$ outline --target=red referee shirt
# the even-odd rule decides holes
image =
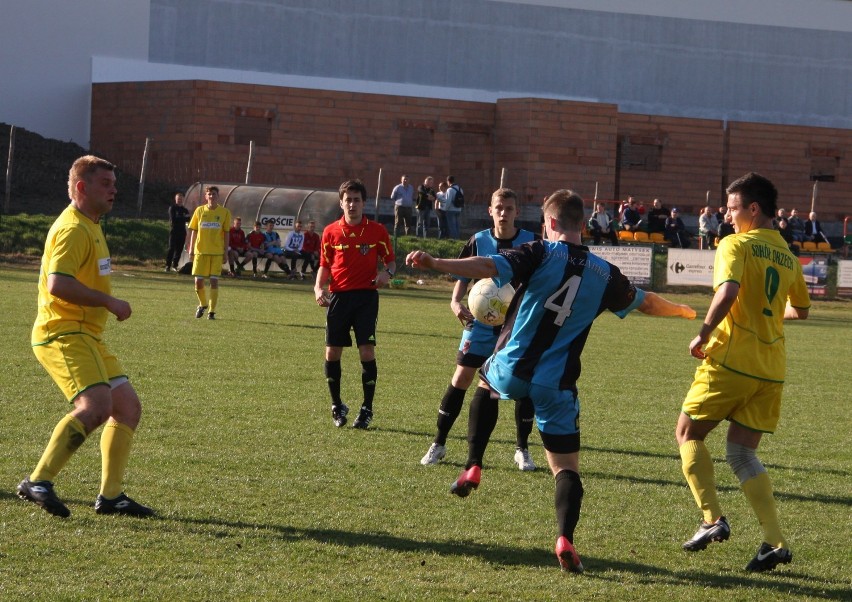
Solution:
[[[330,269],[331,277],[329,284],[329,292],[337,292],[364,289],[376,289],[374,282],[377,275],[379,257],[385,265],[395,260],[387,229],[380,224],[363,216],[360,224],[353,226],[347,225],[344,218],[330,224],[322,232],[320,265]]]

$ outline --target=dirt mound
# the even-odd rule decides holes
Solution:
[[[36,133],[16,126],[14,152],[11,179],[9,214],[19,213],[57,215],[68,204],[67,183],[69,169],[74,160],[85,154],[98,154],[74,143],[45,138]],[[140,175],[117,171],[118,196],[112,215],[123,217],[137,217],[138,181]],[[156,219],[166,219],[168,205],[173,199],[173,186],[146,181],[142,217]],[[0,122],[0,210],[5,207],[6,174],[9,149],[10,125]]]

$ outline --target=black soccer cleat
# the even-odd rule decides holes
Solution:
[[[779,564],[789,564],[792,560],[792,552],[788,549],[780,547],[776,548],[765,542],[763,542],[754,557],[745,568],[746,571],[755,572],[764,572],[772,570]]]
[[[195,313],[195,318],[197,319],[202,317],[204,313],[207,308],[206,306],[198,306]]]
[[[709,543],[726,541],[730,536],[730,527],[725,517],[723,516],[712,523],[701,522],[698,530],[691,539],[682,544],[682,548],[686,551],[700,551],[705,549]]]
[[[97,496],[95,504],[95,512],[102,515],[113,514],[118,514],[136,517],[147,517],[155,515],[153,509],[138,503],[122,492],[120,495],[112,499],[108,499],[101,495]]]
[[[70,516],[71,512],[59,499],[56,495],[53,488],[53,483],[49,481],[30,481],[28,476],[17,487],[17,494],[21,499],[32,502],[44,509],[48,513],[62,518],[66,518]]]
[[[368,428],[373,418],[373,411],[363,406],[362,406],[359,412],[358,416],[353,424],[353,428],[365,430]]]
[[[208,313],[208,320],[215,320],[215,312],[212,312],[212,311]]]
[[[342,403],[338,405],[333,405],[331,410],[332,416],[333,421],[335,426],[339,428],[344,426],[347,421],[347,416],[349,411],[349,407]]]

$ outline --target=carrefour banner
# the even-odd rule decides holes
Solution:
[[[713,271],[715,251],[709,250],[699,250],[670,248],[668,252],[667,269],[667,284],[672,285],[708,286],[713,287]]]
[[[837,281],[837,296],[842,297],[852,297],[852,260],[838,260]]]
[[[589,247],[592,252],[618,267],[621,272],[636,286],[645,287],[651,285],[653,255],[651,246],[633,246],[629,245],[615,246],[593,246]]]

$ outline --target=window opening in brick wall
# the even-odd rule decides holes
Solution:
[[[661,171],[661,166],[662,146],[651,144],[636,144],[625,140],[621,142],[621,167],[625,169],[649,171]]]
[[[421,126],[400,123],[400,156],[427,157],[431,157],[431,150],[433,134],[432,129]]]
[[[258,146],[270,146],[271,142],[272,124],[274,117],[274,112],[260,109],[236,107],[235,111],[234,132],[234,143],[238,145],[247,145],[252,141]]]
[[[829,157],[822,156],[811,158],[810,181],[832,182],[836,182],[836,171],[839,164],[839,157]]]

